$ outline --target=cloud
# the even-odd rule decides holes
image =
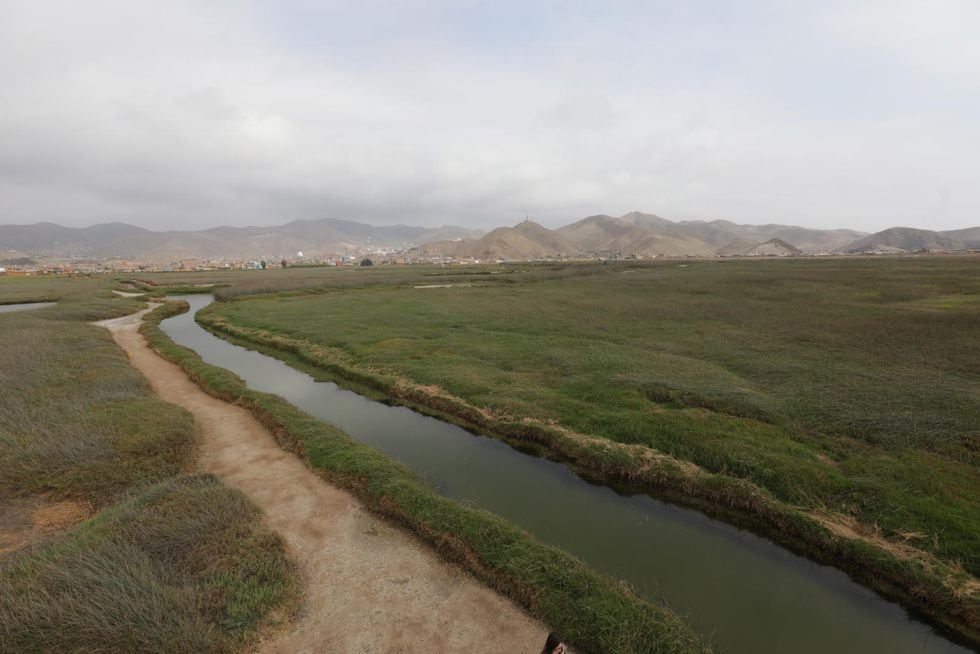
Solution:
[[[828,3],[803,9],[763,1],[743,4],[597,3],[570,9],[561,3],[452,3],[66,2],[8,0],[0,33],[0,222],[50,221],[78,225],[115,219],[154,228],[196,228],[222,224],[274,224],[297,218],[337,217],[381,223],[497,225],[531,215],[553,226],[596,212],[655,211],[669,217],[791,223],[872,230],[899,224],[950,229],[980,222],[980,191],[976,187],[980,131],[974,119],[980,104],[973,29],[978,14],[971,3]]]

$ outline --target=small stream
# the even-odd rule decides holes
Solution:
[[[55,302],[34,302],[32,303],[24,303],[0,305],[0,314],[47,308],[55,305]]]
[[[716,651],[743,654],[832,653],[920,654],[969,652],[911,617],[899,606],[884,600],[835,569],[809,561],[752,534],[688,510],[645,496],[622,496],[608,488],[585,483],[562,465],[522,453],[499,441],[471,434],[460,428],[403,408],[387,406],[327,382],[320,382],[274,358],[232,344],[210,334],[194,321],[195,312],[210,303],[212,296],[186,296],[192,311],[163,321],[161,328],[176,342],[197,351],[207,362],[233,371],[256,390],[278,394],[305,411],[333,423],[357,441],[371,445],[409,466],[447,497],[494,512],[529,531],[542,541],[573,553],[594,568],[630,583],[640,595],[655,601],[664,600],[702,633],[710,636]]]

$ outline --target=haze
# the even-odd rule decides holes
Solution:
[[[675,220],[724,218],[745,223],[774,222],[872,232],[895,225],[951,230],[980,224],[980,4],[970,0],[794,3],[518,2],[59,2],[4,0],[0,3],[0,224],[50,221],[75,227],[116,220],[155,229],[198,229],[217,225],[276,224],[299,218],[340,218],[382,224],[496,226],[529,216],[552,228],[593,213],[652,211]]]

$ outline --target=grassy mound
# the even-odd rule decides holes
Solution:
[[[93,652],[231,652],[252,636],[269,612],[282,606],[296,591],[279,539],[261,527],[257,512],[242,495],[223,486],[211,476],[179,476],[160,483],[107,510],[61,539],[40,549],[17,554],[0,566],[0,650],[24,652],[78,651]]]

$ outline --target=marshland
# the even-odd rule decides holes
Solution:
[[[384,518],[408,530],[551,625],[559,626],[588,651],[681,651],[698,646],[685,621],[724,651],[750,651],[709,619],[719,608],[672,590],[667,569],[699,565],[656,543],[679,524],[695,525],[688,550],[709,547],[732,524],[743,543],[722,556],[779,560],[781,546],[801,557],[798,595],[819,597],[832,578],[805,567],[807,559],[836,568],[889,601],[904,605],[923,628],[965,644],[976,638],[978,503],[976,476],[977,372],[978,283],[970,257],[718,262],[705,260],[466,267],[291,268],[258,272],[160,274],[118,279],[115,286],[161,298],[177,289],[213,292],[217,299],[189,296],[200,311],[187,325],[275,357],[318,380],[422,415],[420,426],[397,416],[391,434],[372,442],[333,400],[293,398],[276,372],[250,378],[242,351],[214,367],[209,347],[171,335],[165,318],[181,308],[170,304],[143,330],[153,345],[212,394],[243,404],[326,479],[353,492]],[[646,534],[651,552],[678,560],[659,569],[595,556],[575,532],[592,529],[590,515],[561,514],[571,526],[564,535],[560,524],[545,529],[508,509],[507,475],[540,475],[541,492],[608,515],[611,509],[571,482],[606,486],[662,527]],[[482,491],[454,490],[426,458],[436,431],[450,452],[475,433],[492,438],[472,455],[487,458]],[[141,301],[88,288],[62,297],[67,314],[94,320],[111,305],[113,315],[139,307]],[[564,589],[529,597],[516,579],[540,576],[539,583]],[[522,473],[487,444],[496,442],[532,466]],[[610,621],[630,628],[635,637],[597,633]],[[520,501],[529,517],[535,513],[533,480]],[[59,308],[11,315],[46,322]],[[29,491],[49,502],[62,495],[44,487]],[[611,538],[631,537],[603,517]],[[584,615],[572,609],[588,597],[593,608]],[[279,584],[291,588],[286,564]],[[736,576],[728,583],[751,586]]]

